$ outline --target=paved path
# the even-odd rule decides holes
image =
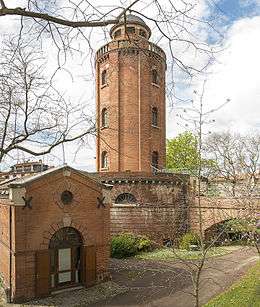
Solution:
[[[76,290],[25,304],[26,305],[10,304],[4,304],[0,297],[0,306],[10,307],[33,306],[63,306],[72,306],[76,307],[85,306],[99,307],[112,306],[131,306],[186,307],[193,307],[193,298],[190,294],[193,288],[189,269],[181,262],[166,262],[147,261],[131,259],[125,260],[114,260],[111,261],[111,269],[113,281],[87,289]],[[201,290],[201,304],[205,303],[212,297],[221,292],[228,287],[247,271],[257,260],[256,252],[252,249],[245,247],[230,254],[220,257],[210,258],[205,265],[202,281]],[[193,262],[188,262],[189,266],[195,265]]]
[[[194,299],[191,294],[193,290],[190,274],[191,270],[185,265],[179,262],[153,262],[130,260],[126,261],[113,261],[112,265],[113,279],[118,285],[129,287],[128,292],[116,296],[111,299],[93,304],[90,306],[133,306],[194,307]],[[241,277],[258,259],[255,251],[246,247],[224,256],[209,259],[205,265],[203,272],[200,296],[201,304],[207,303],[209,299],[221,292]]]

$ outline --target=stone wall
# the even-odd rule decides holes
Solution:
[[[126,232],[130,232],[132,233],[146,235],[158,243],[162,244],[169,239],[175,241],[187,230],[186,216],[184,210],[180,210],[182,211],[181,217],[179,214],[179,210],[173,205],[164,206],[160,205],[143,206],[123,205],[115,205],[111,207],[111,235]]]

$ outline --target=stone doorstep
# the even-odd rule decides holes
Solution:
[[[51,292],[51,295],[54,295],[66,292],[77,290],[85,288],[86,287],[80,286],[76,286],[74,287],[70,287],[54,291]]]

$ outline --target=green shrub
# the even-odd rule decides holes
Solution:
[[[144,236],[138,236],[136,239],[136,243],[138,252],[141,252],[150,250],[152,246],[152,242],[148,237]]]
[[[200,239],[198,235],[190,232],[183,235],[180,241],[179,248],[181,249],[190,250],[191,245],[199,245],[200,243]]]
[[[111,244],[111,257],[116,258],[121,258],[130,257],[136,255],[138,252],[150,250],[152,243],[150,239],[144,236],[135,236],[134,234],[128,233],[121,233],[123,234],[116,235],[112,237]]]

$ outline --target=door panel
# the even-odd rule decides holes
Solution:
[[[58,249],[58,284],[62,284],[72,282],[72,257],[71,248],[61,248],[63,249]]]
[[[63,272],[58,274],[58,282],[60,283],[64,283],[71,282],[71,271],[67,272]]]
[[[58,252],[59,270],[60,271],[72,270],[71,269],[71,248],[67,248],[63,249],[59,249]]]
[[[49,291],[50,285],[50,259],[49,250],[44,250],[46,251],[40,251],[36,252],[36,295],[39,297],[48,295],[50,290]]]
[[[95,246],[88,246],[86,247],[85,248],[85,280],[86,286],[91,286],[95,284],[96,278],[96,250]]]

